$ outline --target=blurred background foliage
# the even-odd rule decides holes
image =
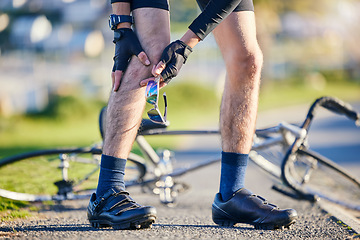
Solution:
[[[1,0],[0,8],[0,157],[19,152],[45,147],[60,146],[87,145],[100,140],[97,123],[98,112],[106,103],[109,94],[111,81],[110,76],[114,47],[112,43],[112,33],[108,28],[107,19],[112,10],[108,0]],[[265,58],[260,99],[260,110],[294,104],[308,104],[317,97],[324,95],[333,95],[348,101],[360,101],[360,49],[358,45],[360,38],[360,0],[321,0],[317,1],[305,0],[254,0],[257,25],[258,38]],[[225,68],[213,37],[209,35],[202,43],[197,46],[178,77],[165,90],[169,100],[169,117],[172,128],[217,127],[222,85],[226,75]],[[194,0],[170,0],[172,40],[178,38],[186,31],[187,27],[200,12]]]

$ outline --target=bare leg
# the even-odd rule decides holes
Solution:
[[[254,133],[256,120],[260,79],[260,75],[262,64],[262,54],[257,42],[255,20],[254,12],[248,11],[242,12],[235,12],[229,15],[213,32],[222,54],[226,65],[227,75],[222,101],[220,115],[220,124],[222,140],[222,148],[224,152],[244,153],[245,154],[249,153],[252,143],[252,138]]]
[[[262,64],[262,54],[256,39],[255,20],[253,12],[246,11],[231,13],[214,31],[215,37],[225,60],[228,75],[225,84],[224,92],[222,100],[220,120],[223,152],[221,166],[220,192],[215,197],[212,207],[212,217],[214,222],[220,225],[227,226],[232,226],[240,222],[252,224],[255,228],[272,229],[287,227],[294,223],[297,217],[296,211],[292,209],[286,209],[282,210],[275,207],[275,205],[269,204],[264,199],[253,194],[243,187],[248,154],[251,148],[253,135],[255,130],[261,68]]]
[[[152,8],[141,8],[133,11],[136,26],[136,30],[140,41],[151,62],[151,66],[146,67],[140,63],[138,59],[134,57],[131,61],[125,73],[118,91],[111,93],[108,105],[105,140],[103,150],[105,155],[126,159],[132,147],[141,119],[145,104],[145,88],[139,85],[140,81],[151,76],[151,71],[152,65],[159,61],[162,51],[170,43],[170,36],[169,15],[168,11]]]
[[[134,201],[125,190],[124,176],[126,160],[131,149],[140,123],[145,104],[145,88],[140,86],[140,81],[151,76],[151,67],[146,67],[140,62],[138,58],[133,57],[121,81],[119,91],[111,93],[108,105],[106,123],[106,130],[98,184],[97,191],[91,196],[87,210],[88,219],[92,226],[98,228],[100,227],[111,226],[116,229],[149,228],[156,218],[156,209],[150,206],[141,206]],[[152,64],[156,64],[159,60],[163,50],[169,43],[170,39],[169,16],[168,11],[152,8],[141,8],[133,11],[136,24],[136,31],[140,41]]]

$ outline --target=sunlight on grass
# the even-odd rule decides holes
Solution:
[[[31,216],[32,216],[30,212],[26,210],[12,210],[10,211],[1,212],[0,215],[0,221],[10,221],[16,219],[25,219]]]
[[[299,104],[310,104],[316,99],[323,96],[331,96],[336,97],[344,101],[351,102],[360,100],[360,84],[356,82],[335,82],[326,84],[323,89],[317,89],[303,83],[301,84],[293,84],[285,82],[273,82],[266,84],[262,87],[259,102],[259,111],[275,108],[283,107],[288,106]]]
[[[31,216],[31,214],[28,210],[22,209],[29,206],[29,204],[25,202],[21,201],[15,201],[0,197],[0,221],[7,221],[20,218],[25,218]]]

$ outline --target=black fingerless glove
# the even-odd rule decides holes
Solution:
[[[169,83],[172,78],[176,76],[180,70],[182,66],[186,61],[188,57],[192,52],[192,48],[187,45],[183,42],[179,40],[178,40],[169,44],[164,50],[161,57],[161,61],[166,64],[166,68],[162,71],[161,75],[164,80],[165,83]]]
[[[141,51],[142,53],[143,49],[135,33],[129,28],[122,28],[114,30],[114,38],[113,42],[115,43],[115,50],[114,63],[112,71],[114,72],[117,70],[125,71],[133,55],[138,55]]]

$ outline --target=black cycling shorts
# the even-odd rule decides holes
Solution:
[[[131,3],[131,10],[133,10],[139,8],[147,8],[145,7],[154,8],[163,9],[169,11],[169,5],[168,0],[132,0]]]
[[[242,0],[239,4],[234,10],[234,12],[245,11],[254,11],[254,9],[253,0]],[[204,9],[210,0],[196,0],[201,10],[205,10]]]

